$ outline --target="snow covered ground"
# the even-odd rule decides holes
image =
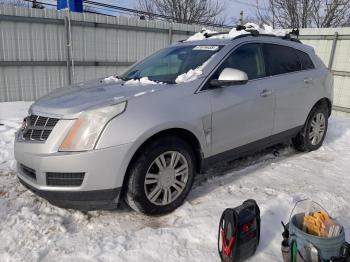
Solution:
[[[248,198],[256,199],[261,208],[262,222],[262,237],[257,253],[250,261],[281,261],[280,246],[282,228],[279,221],[286,221],[295,201],[305,198],[310,198],[321,203],[328,211],[345,226],[348,242],[350,237],[350,118],[346,116],[332,116],[327,137],[323,147],[318,151],[310,153],[298,153],[289,146],[278,147],[279,156],[274,156],[274,149],[268,149],[252,156],[215,167],[206,174],[197,178],[195,185],[186,203],[173,213],[162,217],[148,217],[136,213],[125,207],[112,211],[83,212],[58,208],[35,196],[20,185],[16,178],[15,163],[13,157],[13,142],[15,130],[19,127],[29,105],[23,101],[14,103],[0,103],[0,133],[0,261],[161,261],[219,261],[216,249],[218,224],[221,213],[226,207],[235,207]]]

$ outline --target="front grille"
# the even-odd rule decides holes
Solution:
[[[72,187],[81,186],[82,182],[83,182],[85,173],[59,173],[49,172],[47,173],[46,174],[46,182],[48,186],[70,186]]]
[[[43,117],[44,116],[31,115],[24,121],[27,121],[26,125],[24,130],[22,130],[22,136],[24,140],[29,141],[38,141],[43,142],[47,140],[51,132],[59,120],[59,119],[55,118]]]
[[[33,169],[22,164],[20,166],[24,174],[29,177],[35,180],[36,180],[36,171]]]

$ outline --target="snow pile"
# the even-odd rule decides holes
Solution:
[[[261,239],[256,254],[249,260],[258,262],[283,261],[280,249],[282,228],[280,221],[286,221],[296,201],[309,197],[323,205],[332,216],[344,226],[348,243],[350,239],[350,178],[349,174],[350,164],[350,118],[332,116],[324,144],[319,150],[309,153],[298,153],[289,146],[271,148],[242,159],[215,166],[205,174],[198,175],[191,193],[184,204],[171,214],[160,217],[148,217],[134,212],[124,206],[115,211],[102,211],[84,212],[62,209],[51,205],[46,201],[36,196],[20,185],[16,178],[16,171],[13,165],[13,145],[14,133],[19,127],[30,103],[0,103],[0,129],[0,153],[7,156],[0,159],[0,261],[135,261],[180,261],[203,262],[219,261],[217,250],[218,223],[222,212],[225,208],[239,205],[248,198],[256,198],[261,210]],[[279,157],[274,154],[275,150],[279,151]]]
[[[271,26],[265,24],[264,27],[264,28],[263,32],[260,33],[265,34],[270,34],[275,35],[279,37],[283,37],[287,35],[286,34],[285,30],[281,29],[275,29]]]
[[[111,77],[104,78],[102,81],[107,84],[115,83],[119,83],[123,82],[121,79],[116,76],[109,76]]]
[[[211,34],[215,34],[218,32],[210,30],[209,30],[205,28],[202,28],[202,30],[200,32],[196,33],[188,38],[186,41],[193,41],[202,40],[206,39],[206,36],[204,35],[208,34],[210,35]]]
[[[177,77],[174,81],[178,84],[189,82],[198,79],[203,73],[203,69],[210,61],[215,55],[214,53],[208,60],[198,67],[194,69],[190,69],[189,71],[178,76]]]
[[[228,33],[224,34],[218,34],[218,32],[210,30],[208,30],[204,28],[199,32],[190,37],[185,41],[195,41],[207,39],[231,39],[244,34],[250,34],[249,30],[255,30],[259,32],[261,34],[268,34],[275,35],[281,37],[285,36],[286,34],[284,30],[280,29],[273,29],[271,26],[264,24],[262,29],[259,25],[252,23],[247,23],[243,26],[247,29],[243,30],[237,30],[236,28],[232,28]],[[210,34],[214,34],[214,35],[207,38],[206,35],[212,35]]]
[[[163,84],[165,83],[160,82],[156,82],[151,80],[147,77],[143,77],[139,79],[131,79],[125,82],[124,85],[144,85]]]
[[[179,84],[192,81],[198,79],[199,76],[202,75],[203,71],[202,73],[203,66],[200,66],[195,69],[190,69],[189,71],[178,76],[177,77],[175,80],[176,83]]]
[[[139,79],[131,79],[125,82],[121,79],[116,76],[109,76],[111,77],[104,78],[102,81],[107,84],[114,83],[124,83],[124,85],[144,85],[165,84],[161,82],[156,82],[151,80],[147,77],[143,77]]]
[[[14,160],[13,147],[15,133],[20,127],[25,116],[27,116],[27,111],[32,102],[12,102],[10,103],[0,103],[0,158],[0,176],[2,171],[5,172],[9,172],[16,169],[16,165]],[[1,198],[1,189],[0,191],[0,200]]]

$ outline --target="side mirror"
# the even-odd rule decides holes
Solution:
[[[235,69],[231,68],[225,68],[220,74],[218,79],[214,79],[210,80],[210,85],[214,87],[220,87],[233,85],[237,85],[246,84],[248,81],[248,77],[246,73],[240,70]]]

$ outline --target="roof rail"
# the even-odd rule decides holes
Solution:
[[[205,33],[203,34],[205,38],[209,38],[213,36],[219,35],[228,34],[228,32],[216,32],[214,33]],[[187,40],[184,39],[177,42],[183,42]],[[202,32],[204,31],[199,31]]]
[[[302,43],[298,38],[299,34],[299,30],[297,29],[298,30],[293,29],[292,31],[288,33],[284,36],[278,36],[271,34],[260,34],[260,32],[254,29],[249,29],[247,30],[245,26],[240,25],[235,28],[239,31],[244,30],[251,34],[245,34],[239,35],[231,39],[232,40],[233,40],[244,37],[250,36],[257,37],[261,36],[276,37],[285,40],[294,41],[292,42]],[[295,35],[298,37],[296,38],[292,37],[291,35]]]
[[[258,30],[254,29],[248,29],[243,25],[238,25],[236,28],[237,31],[240,31],[244,30],[251,34],[242,34],[235,37],[230,40],[233,40],[249,36],[258,37],[260,36],[275,37],[285,40],[291,41],[299,43],[303,43],[298,39],[299,35],[299,29],[292,29],[292,31],[288,33],[284,36],[279,36],[272,34],[261,34]],[[204,33],[204,37],[206,38],[210,38],[210,37],[224,34],[228,34],[228,32],[216,32],[214,33]],[[183,42],[186,40],[181,40],[177,42]],[[296,38],[291,36],[294,35],[296,36]]]
[[[245,34],[239,35],[231,39],[232,40],[234,40],[240,38],[251,36],[256,37],[263,36],[279,38],[285,40],[287,40],[295,42],[302,43],[299,39],[295,38],[289,36],[289,34],[286,34],[286,36],[278,36],[271,34],[260,34],[260,32],[257,36],[257,34]]]
[[[204,36],[207,38],[218,35],[228,34],[228,32],[216,32],[214,33],[204,33]]]

